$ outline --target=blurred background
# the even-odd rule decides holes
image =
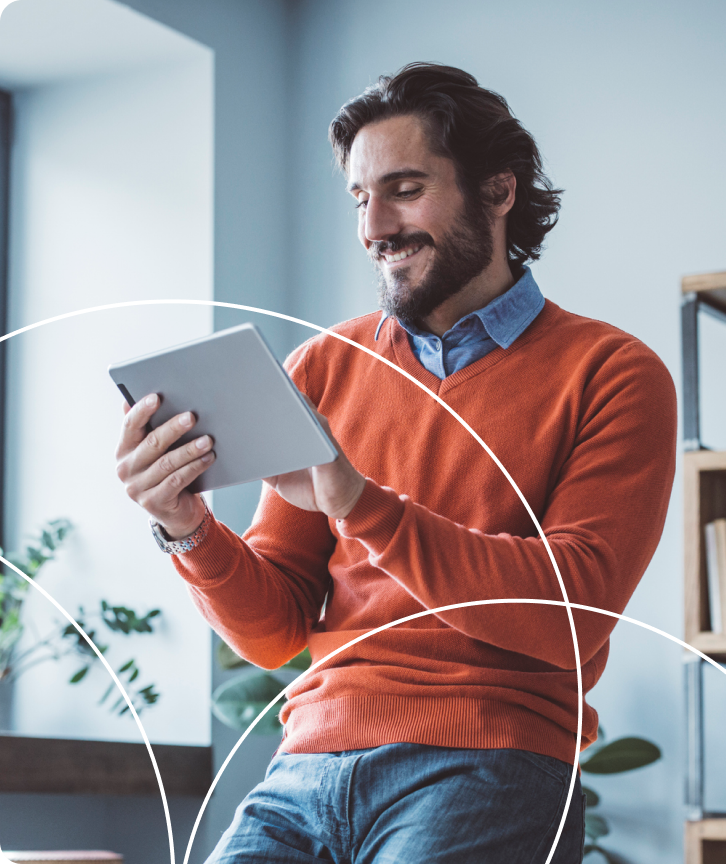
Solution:
[[[565,189],[561,218],[533,272],[545,296],[572,312],[608,321],[643,340],[664,359],[680,391],[680,277],[726,269],[726,178],[723,141],[726,135],[726,6],[717,0],[613,2],[430,0],[15,0],[0,17],[0,87],[5,93],[6,121],[7,259],[3,271],[7,332],[87,307],[141,300],[217,301],[260,307],[326,326],[375,309],[375,279],[356,237],[353,205],[332,163],[326,128],[339,107],[379,77],[415,60],[437,61],[464,68],[502,96],[539,143],[552,182]],[[2,547],[20,551],[48,520],[67,518],[75,526],[41,574],[43,586],[73,614],[104,601],[142,616],[158,607],[151,634],[137,631],[108,648],[120,662],[133,655],[142,683],[161,695],[140,714],[152,741],[222,763],[239,734],[210,718],[209,692],[229,676],[214,661],[212,635],[196,613],[169,562],[160,558],[140,510],[127,500],[114,474],[113,454],[121,416],[120,399],[105,371],[108,364],[251,319],[262,328],[281,358],[314,331],[254,312],[170,303],[97,311],[49,323],[6,342],[2,424],[4,453]],[[682,649],[661,637],[623,621],[615,630],[607,671],[587,700],[597,709],[608,738],[639,735],[659,745],[663,759],[634,774],[597,779],[611,828],[607,846],[637,864],[682,862],[684,721]],[[132,864],[162,864],[170,854],[158,793],[19,790],[0,792],[0,843],[4,848],[111,847]],[[96,663],[78,684],[68,684],[80,664],[75,654],[31,668],[11,684],[0,681],[0,725],[6,737],[130,743],[142,740],[132,720],[98,703],[108,679]],[[682,495],[680,465],[662,543],[625,614],[682,637]],[[242,797],[261,778],[278,739],[270,735],[245,741],[227,770],[200,826],[190,861],[204,862]],[[705,678],[707,809],[726,811],[726,680],[713,668]],[[725,345],[723,326],[713,321],[703,326],[703,442],[726,450]],[[258,483],[214,493],[215,514],[240,533],[248,525],[259,494]],[[171,800],[178,858],[183,852],[204,792],[178,787]],[[59,613],[32,591],[23,604],[25,649],[54,627]]]

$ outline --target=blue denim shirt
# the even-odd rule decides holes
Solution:
[[[409,335],[409,341],[416,357],[427,370],[441,379],[462,369],[485,356],[499,346],[507,349],[532,322],[543,309],[545,301],[528,267],[524,267],[524,274],[508,291],[496,298],[486,306],[463,317],[440,338],[433,334],[408,325],[401,324]],[[383,312],[375,336],[377,340],[380,329],[388,314]]]

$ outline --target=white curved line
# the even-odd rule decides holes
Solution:
[[[143,739],[149,754],[162,798],[167,825],[172,864],[175,860],[172,829],[168,804],[162,780],[152,748],[144,728],[130,698],[122,684],[104,656],[83,629],[67,611],[42,587],[24,573],[0,554],[0,562],[11,569],[20,576],[30,585],[41,593],[76,629],[100,660],[120,691],[128,707],[132,714]],[[0,860],[0,864],[5,863]]]
[[[532,604],[567,607],[563,601],[555,600],[514,598],[462,602],[443,606],[409,615],[371,630],[340,647],[312,665],[287,686],[262,710],[236,743],[221,766],[205,798],[192,831],[183,864],[187,864],[192,845],[197,829],[210,798],[222,774],[241,745],[271,708],[285,696],[292,687],[297,685],[302,678],[314,671],[321,665],[350,647],[394,626],[430,615],[453,610],[478,606],[508,604]],[[726,675],[726,668],[690,644],[656,627],[626,615],[595,607],[577,603],[570,603],[571,608],[604,615],[636,625],[663,637],[692,652],[721,672]],[[566,818],[568,808],[567,801],[564,812]]]
[[[529,514],[546,549],[556,575],[562,593],[571,631],[575,653],[578,696],[578,713],[575,755],[572,774],[563,816],[545,864],[549,864],[554,854],[562,831],[576,781],[582,730],[583,699],[581,665],[578,640],[566,588],[549,543],[538,520],[520,489],[498,458],[466,421],[443,400],[409,373],[375,352],[333,331],[295,317],[255,307],[218,301],[202,300],[163,299],[159,300],[126,301],[101,305],[59,315],[16,330],[0,338],[0,342],[43,325],[90,312],[146,305],[200,305],[249,311],[282,319],[325,333],[363,351],[405,377],[430,396],[456,419],[482,447],[503,473]],[[199,821],[198,817],[184,858],[186,864]]]

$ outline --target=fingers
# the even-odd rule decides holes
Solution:
[[[214,462],[215,455],[212,451],[185,463],[169,473],[158,483],[146,487],[143,477],[127,487],[127,492],[138,504],[165,524],[170,526],[173,517],[177,517],[180,505],[186,496],[195,497],[184,490]],[[190,532],[179,531],[180,536]]]
[[[166,526],[172,536],[180,537],[188,536],[200,523],[198,496],[191,493],[187,488],[193,481],[214,463],[213,440],[205,435],[170,452],[164,453],[144,470],[134,471],[129,467],[134,453],[118,464],[117,473],[124,483],[127,494],[159,522]],[[143,442],[137,449],[145,447]]]
[[[147,468],[163,456],[166,452],[178,439],[191,430],[196,422],[194,415],[189,411],[172,418],[146,434],[135,449],[129,460],[135,473],[139,473]]]
[[[127,494],[153,517],[169,529],[172,536],[185,537],[196,528],[201,520],[200,513],[204,508],[200,498],[186,488],[214,462],[213,441],[207,434],[169,452],[169,448],[194,427],[197,418],[190,412],[175,416],[152,431],[148,432],[148,423],[161,403],[157,394],[150,394],[132,407],[124,406],[124,418],[120,440],[116,452],[118,476],[124,484]]]
[[[158,406],[158,397],[147,397],[141,403],[137,403],[125,416],[121,437],[116,453],[119,477],[125,481],[129,476],[139,474],[159,459],[174,443],[194,426],[196,419],[190,411],[176,416],[149,432],[147,424]]]
[[[126,484],[128,493],[136,500],[137,494],[162,482],[176,471],[208,454],[214,444],[208,435],[167,452],[178,439],[191,430],[196,422],[194,415],[188,412],[175,416],[154,430],[148,431],[148,423],[160,404],[157,394],[151,394],[126,411],[119,443],[116,454],[118,477]],[[211,464],[212,458],[197,465],[199,473]]]
[[[149,394],[132,407],[125,403],[124,408],[125,415],[121,431],[121,435],[116,452],[117,460],[123,458],[137,447],[146,436],[146,426],[153,414],[159,406],[159,399],[157,394]]]
[[[212,451],[213,441],[209,435],[205,435],[173,450],[164,453],[147,468],[138,474],[127,486],[127,493],[140,503],[139,496],[149,490],[166,484],[163,489],[164,494],[173,492],[175,496],[213,463],[216,454]]]

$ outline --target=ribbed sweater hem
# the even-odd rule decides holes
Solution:
[[[414,743],[470,749],[486,749],[509,748],[525,750],[553,757],[574,765],[576,736],[545,717],[520,706],[495,701],[465,698],[405,697],[379,695],[362,697],[352,696],[295,706],[286,724],[284,737],[280,749],[292,753],[320,753],[369,748],[394,743]]]

